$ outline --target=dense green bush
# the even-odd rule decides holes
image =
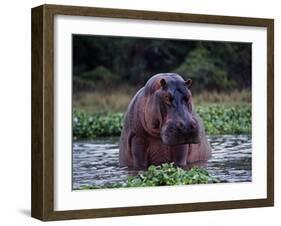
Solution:
[[[128,176],[127,180],[123,183],[110,184],[99,186],[86,186],[79,188],[83,190],[88,189],[110,188],[131,187],[142,187],[155,186],[178,185],[203,184],[214,183],[218,183],[219,181],[218,179],[210,175],[206,169],[197,167],[194,167],[189,170],[185,170],[181,168],[176,166],[172,163],[165,163],[158,166],[150,165],[147,171],[141,171],[135,176]]]
[[[216,105],[211,105],[207,106],[199,106],[197,109],[198,114],[200,115],[203,121],[205,128],[207,135],[230,134],[247,134],[251,133],[251,106],[249,105],[226,106]],[[73,135],[74,139],[79,139],[100,137],[111,136],[120,136],[123,124],[123,113],[101,113],[90,115],[84,112],[74,110],[73,121]]]
[[[195,88],[197,91],[208,90],[215,90],[219,91],[226,90],[231,90],[232,88],[236,88],[236,82],[230,79],[228,73],[227,68],[222,67],[220,64],[221,59],[217,58],[211,56],[211,52],[201,46],[190,52],[186,59],[175,71],[181,75],[187,78],[187,77],[191,79],[196,82]]]
[[[73,81],[76,93],[81,92],[88,91],[87,86],[80,86],[81,80],[91,83],[95,86],[95,90],[100,87],[101,90],[110,85],[117,88],[120,84],[141,87],[153,75],[160,72],[177,72],[187,79],[190,77],[194,79],[195,84],[192,91],[200,91],[198,90],[211,91],[232,91],[238,89],[250,89],[252,81],[251,71],[252,59],[252,47],[251,43],[226,42],[170,39],[142,38],[83,35],[73,35],[73,78],[80,78]]]
[[[99,66],[94,69],[95,70],[84,72],[81,76],[80,75],[81,79],[91,81],[95,83],[102,83],[107,86],[113,82],[114,82],[116,78],[110,71],[110,70],[103,66]]]

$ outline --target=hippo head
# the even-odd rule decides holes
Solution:
[[[189,79],[185,81],[180,75],[173,73],[162,73],[154,76],[148,81],[145,87],[145,91],[147,99],[146,105],[144,111],[144,115],[147,131],[155,135],[158,134],[164,144],[169,145],[190,144],[199,143],[199,129],[198,123],[194,116],[194,112],[191,93],[189,88],[193,82]]]

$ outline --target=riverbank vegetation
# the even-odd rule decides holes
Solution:
[[[146,38],[138,38],[103,36],[74,35],[72,40],[73,54],[73,85],[73,139],[90,139],[105,136],[119,136],[122,128],[123,117],[132,98],[139,89],[144,86],[148,79],[155,74],[163,72],[173,72],[178,73],[185,79],[190,78],[194,81],[190,89],[193,94],[193,99],[197,110],[203,121],[208,135],[227,134],[251,133],[251,86],[252,82],[251,69],[251,44],[245,43],[201,41]]]
[[[231,106],[211,104],[207,105],[200,105],[197,107],[197,111],[203,121],[205,128],[207,135],[232,134],[247,134],[251,133],[251,105],[247,104],[243,104]],[[92,113],[92,114],[84,112],[85,111],[74,110],[73,115],[73,135],[74,139],[90,139],[98,137],[113,136],[120,136],[123,124],[124,113]]]
[[[109,89],[105,91],[104,88],[97,91],[91,92],[74,93],[73,98],[73,108],[81,110],[89,113],[110,112],[126,112],[129,103],[132,98],[139,89],[141,87],[127,87],[121,86],[112,90]],[[241,105],[247,104],[251,103],[251,94],[250,90],[236,90],[229,92],[220,92],[214,91],[210,92],[206,91],[200,92],[199,93],[193,92],[193,101],[196,106],[201,105],[218,104],[230,106]],[[192,86],[196,86],[196,81],[194,81]],[[193,87],[191,87],[191,91],[193,91]]]

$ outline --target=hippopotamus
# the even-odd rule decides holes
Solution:
[[[126,166],[138,169],[146,169],[150,165],[159,165],[163,163],[173,163],[178,166],[185,167],[194,162],[208,160],[211,156],[211,148],[204,131],[204,127],[202,121],[195,110],[190,89],[192,82],[191,78],[185,81],[180,75],[173,73],[161,73],[153,76],[146,83],[135,95],[130,102],[126,113],[124,117],[124,123],[120,138],[119,162],[121,166]]]

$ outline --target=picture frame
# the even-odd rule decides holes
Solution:
[[[31,171],[32,175],[31,204],[31,213],[32,217],[45,221],[58,220],[92,218],[136,215],[172,213],[181,212],[244,208],[274,206],[274,19],[269,19],[192,14],[116,9],[56,5],[42,5],[32,9],[32,125],[32,164]],[[266,78],[266,94],[265,98],[267,111],[266,116],[266,148],[265,152],[266,178],[266,197],[262,198],[253,198],[237,200],[215,201],[165,204],[153,205],[144,205],[83,209],[56,210],[54,206],[57,196],[54,191],[57,181],[55,178],[55,143],[54,138],[55,118],[54,113],[56,110],[54,89],[55,91],[55,42],[56,30],[54,25],[56,16],[59,15],[76,17],[97,18],[109,18],[113,21],[117,19],[148,21],[153,21],[153,23],[170,23],[174,22],[185,23],[190,23],[196,26],[200,24],[224,26],[239,26],[240,29],[263,28],[266,30]]]

